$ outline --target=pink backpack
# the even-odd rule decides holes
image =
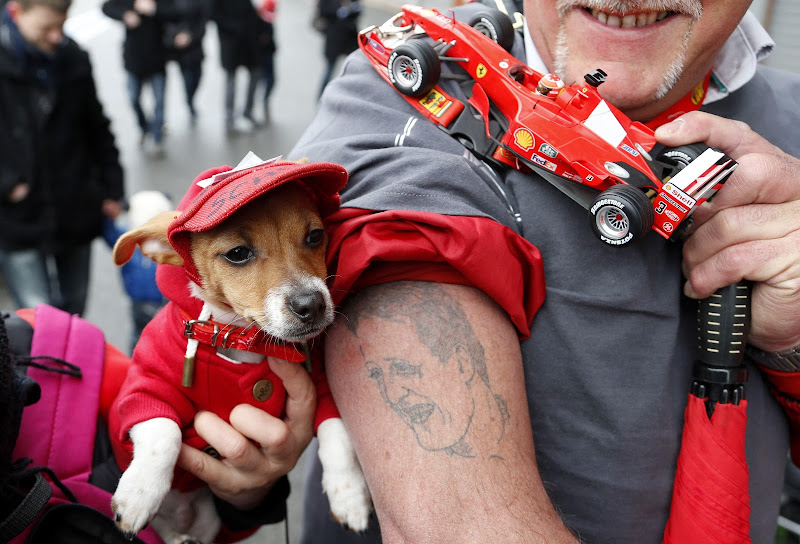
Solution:
[[[30,458],[31,462],[26,469],[34,480],[25,497],[13,513],[0,522],[0,542],[43,542],[52,543],[91,542],[130,543],[114,525],[110,507],[111,493],[88,482],[92,469],[105,350],[105,339],[101,330],[80,318],[47,305],[38,305],[36,314],[27,375],[39,384],[42,394],[38,401],[24,408],[12,459]],[[162,542],[152,528],[141,531],[135,541],[155,544]]]

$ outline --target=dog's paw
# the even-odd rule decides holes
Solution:
[[[156,514],[164,497],[169,490],[172,474],[165,476],[152,471],[148,472],[138,470],[132,465],[124,473],[112,498],[111,507],[114,514],[117,526],[128,536],[133,536],[143,529]]]
[[[357,532],[364,531],[367,527],[372,505],[368,487],[348,434],[341,419],[333,418],[320,423],[317,433],[319,444],[319,457],[323,468],[322,487],[328,498],[332,516],[340,523]]]
[[[322,482],[323,490],[327,495],[330,504],[331,514],[336,521],[354,531],[361,532],[367,528],[372,507],[371,499],[367,485],[360,468],[356,467],[356,470],[345,473],[324,471]]]
[[[133,443],[134,455],[132,461],[121,477],[111,502],[111,506],[118,527],[128,536],[133,536],[146,526],[149,521],[154,517],[171,486],[174,468],[181,445],[181,430],[175,422],[166,418],[155,418],[134,425],[128,433]]]

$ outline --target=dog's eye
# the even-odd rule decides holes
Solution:
[[[316,248],[320,246],[324,240],[325,234],[324,229],[317,228],[310,231],[306,237],[305,242],[306,246],[310,248]]]
[[[238,265],[242,265],[249,261],[253,256],[252,250],[247,247],[243,246],[237,246],[226,253],[222,255],[227,261],[233,264]]]

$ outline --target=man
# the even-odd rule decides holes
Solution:
[[[113,135],[97,97],[88,55],[62,33],[70,0],[21,0],[8,2],[0,17],[0,146],[0,260],[6,282],[17,305],[32,308],[42,301],[79,315],[84,310],[89,280],[91,241],[102,232],[103,216],[115,217],[120,211],[119,201],[123,195],[123,176]]]
[[[354,54],[323,95],[317,117],[290,155],[340,162],[351,174],[332,238],[337,293],[362,292],[359,300],[344,298],[341,318],[326,340],[326,367],[334,396],[353,439],[372,493],[384,542],[572,542],[661,543],[667,521],[696,340],[696,304],[681,293],[700,299],[743,278],[754,281],[750,342],[762,362],[790,354],[800,342],[800,200],[799,78],[756,65],[770,41],[748,10],[749,0],[673,0],[668,2],[525,0],[526,24],[511,53],[542,72],[557,72],[568,85],[598,67],[609,73],[599,92],[634,119],[652,123],[662,144],[673,146],[703,141],[730,154],[740,165],[709,206],[698,211],[690,238],[681,246],[650,235],[637,245],[619,250],[599,243],[586,223],[586,211],[537,176],[512,170],[495,171],[508,203],[492,191],[493,176],[461,144],[424,119],[376,73],[364,56]],[[379,319],[366,335],[350,335],[346,322],[363,317],[373,297],[404,287],[395,280],[435,281],[460,307],[483,348],[492,391],[506,402],[509,418],[502,440],[503,459],[455,456],[424,448],[374,387],[360,353],[369,345],[372,361],[405,352],[418,341],[394,316]],[[747,388],[749,423],[745,445],[750,473],[751,541],[773,540],[788,441],[786,419],[759,370],[752,364]],[[319,489],[308,488],[305,542],[348,542],[348,536],[327,522]],[[701,113],[683,100],[699,85],[705,94]],[[458,391],[454,384],[440,383],[441,405],[455,400]],[[483,6],[468,5],[455,12],[464,21]],[[456,82],[441,80],[447,91],[464,98]],[[475,435],[477,449],[495,438]],[[353,542],[377,542],[375,531]]]

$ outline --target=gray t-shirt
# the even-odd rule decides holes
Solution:
[[[534,318],[530,339],[522,343],[529,406],[540,472],[552,501],[568,526],[583,540],[594,543],[661,543],[668,513],[696,342],[696,304],[682,296],[681,247],[652,233],[639,244],[621,249],[599,243],[589,227],[588,212],[536,175],[498,169],[496,179],[462,145],[422,117],[377,74],[362,54],[354,53],[324,94],[317,116],[290,155],[340,163],[350,171],[350,180],[342,195],[344,206],[376,210],[405,209],[455,215],[487,216],[515,230],[539,248],[542,253],[547,287],[545,303]],[[750,472],[752,541],[770,542],[774,534],[788,443],[787,422],[758,371],[752,367],[747,388],[749,418],[746,445]],[[793,156],[800,156],[800,78],[761,67],[752,82],[706,110],[742,121]],[[309,481],[307,516],[305,538],[308,543],[349,542],[349,537],[326,520],[330,516],[313,474]],[[375,530],[370,535],[352,542],[378,542]],[[513,54],[524,59],[519,36]],[[463,97],[455,86],[445,89]]]

